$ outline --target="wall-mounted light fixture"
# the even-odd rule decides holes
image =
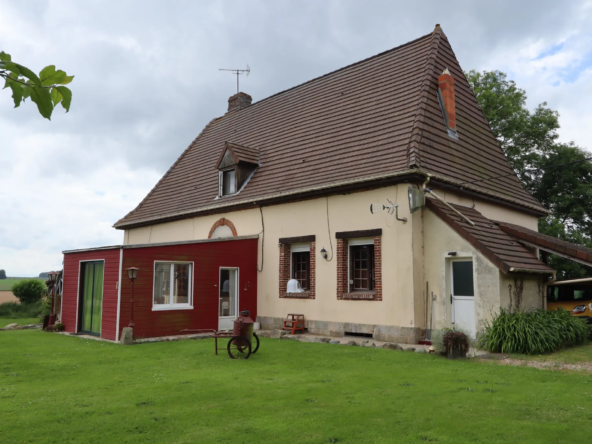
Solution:
[[[320,252],[322,257],[323,257],[326,261],[328,256],[327,252],[324,247],[323,247],[321,251]]]
[[[453,251],[454,252],[449,252],[448,255],[451,256],[456,256],[457,254],[457,252]]]
[[[130,322],[128,326],[129,327],[133,329],[135,326],[133,319],[134,297],[134,283],[138,276],[139,270],[139,269],[135,267],[131,267],[126,270],[128,274],[128,278],[130,279],[131,283],[131,311]]]

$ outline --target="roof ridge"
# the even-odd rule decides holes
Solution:
[[[198,135],[189,145],[161,178],[153,187],[150,191],[140,203],[132,210],[112,225],[116,229],[118,225],[135,212],[142,207],[142,206],[154,192],[159,185],[167,178],[170,173],[194,145],[196,142],[206,131],[213,123],[222,117],[216,117],[209,122],[202,130]]]
[[[224,114],[224,116],[232,111],[237,112],[250,109],[279,95],[287,93],[293,90],[344,70],[366,62],[373,59],[380,57],[413,44],[434,34],[433,32],[410,41],[395,47],[358,61],[334,70],[289,88],[271,95],[253,103],[249,106],[245,108],[230,111]]]
[[[428,100],[429,88],[429,84],[433,76],[441,36],[445,34],[438,23],[431,34],[432,38],[430,52],[427,57],[424,70],[425,74],[420,89],[420,93],[414,122],[413,123],[407,149],[407,164],[408,168],[421,168],[421,160],[420,145],[423,134],[422,129],[425,116],[425,112]]]

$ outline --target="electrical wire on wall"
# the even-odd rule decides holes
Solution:
[[[332,244],[331,234],[329,216],[329,211],[328,196],[326,196],[326,210],[327,224],[329,237],[331,253],[331,259],[326,259],[329,263],[333,258],[334,254]]]
[[[262,210],[262,206],[259,207],[260,210],[262,227],[262,231],[258,234],[262,235],[262,239],[261,256],[262,260],[261,261],[261,268],[257,267],[258,272],[262,272],[263,271],[264,263],[264,244],[265,236],[264,219]]]

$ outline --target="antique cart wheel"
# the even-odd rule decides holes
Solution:
[[[258,351],[260,343],[260,341],[258,337],[254,332],[253,334],[253,340],[251,343],[251,349],[252,349],[251,353],[255,353]]]
[[[251,345],[246,337],[240,336],[234,336],[229,340],[227,348],[229,356],[233,359],[246,359],[250,356],[251,352]]]

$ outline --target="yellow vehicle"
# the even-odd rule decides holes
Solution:
[[[562,308],[570,312],[575,316],[586,318],[588,323],[592,323],[592,282],[570,283],[558,281],[554,283],[549,284],[547,288],[547,310],[553,310],[558,308]]]

